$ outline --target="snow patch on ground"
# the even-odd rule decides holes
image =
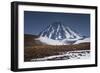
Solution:
[[[71,60],[84,59],[90,59],[90,51],[88,50],[82,50],[78,51],[72,51],[64,52],[60,55],[49,56],[47,57],[41,58],[31,59],[31,61],[43,61],[56,60]]]

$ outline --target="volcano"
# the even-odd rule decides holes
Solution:
[[[47,25],[47,29],[46,27],[42,32],[39,33],[39,38],[35,39],[38,40],[43,43],[45,44],[52,45],[66,45],[73,44],[78,41],[80,40],[84,40],[84,37],[82,36],[78,33],[74,31],[69,27],[67,26],[63,26],[65,25],[60,22],[54,22],[54,23],[48,26]]]

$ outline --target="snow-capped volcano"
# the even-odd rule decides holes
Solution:
[[[39,38],[35,39],[38,40],[43,43],[50,45],[67,45],[72,44],[79,40],[82,40],[84,38],[82,36],[77,33],[67,26],[64,26],[62,23],[58,22],[54,22],[54,23],[50,25],[41,32],[40,31]]]
[[[81,39],[82,37],[77,33],[72,30],[68,27],[65,26],[59,22],[56,22],[50,25],[39,34],[40,37],[48,37],[50,39],[57,40],[61,40],[65,39],[72,40]]]

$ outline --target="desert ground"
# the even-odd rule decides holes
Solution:
[[[51,46],[53,45],[47,45],[43,44],[38,41],[37,41],[34,39],[38,37],[39,36],[27,35],[23,35],[25,36],[24,39],[24,61],[27,62],[32,60],[33,59],[42,58],[50,56],[58,55],[62,55],[63,53],[73,51],[75,54],[75,52],[78,53],[75,51],[86,50],[90,50],[90,43],[84,43],[72,45],[57,45]],[[54,60],[53,58],[52,60]]]

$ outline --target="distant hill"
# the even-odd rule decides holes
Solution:
[[[25,47],[29,46],[38,45],[36,41],[34,40],[39,37],[37,35],[25,34],[24,35],[24,46],[27,46]]]

